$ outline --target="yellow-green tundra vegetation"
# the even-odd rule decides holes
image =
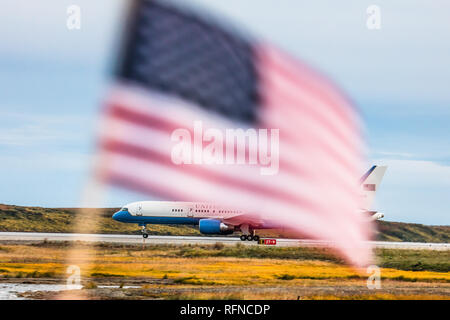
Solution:
[[[215,299],[435,299],[450,299],[450,251],[376,249],[376,263],[381,269],[381,290],[369,290],[366,285],[368,275],[365,270],[352,269],[325,249],[286,247],[246,246],[240,245],[226,246],[220,243],[213,245],[138,245],[99,243],[92,246],[89,252],[79,264],[85,294],[89,297],[104,299],[118,298]],[[64,283],[67,276],[67,256],[73,244],[66,242],[52,242],[44,241],[25,244],[4,242],[0,244],[0,281],[17,282],[23,281],[39,283]],[[32,298],[56,298],[55,293],[33,293]],[[77,243],[79,250],[88,250],[88,243]],[[101,289],[97,285],[115,285],[119,288]]]

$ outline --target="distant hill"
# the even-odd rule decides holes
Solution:
[[[75,215],[81,209],[73,208],[50,208],[17,206],[0,204],[0,231],[19,232],[50,232],[71,233]],[[378,231],[377,240],[386,241],[429,242],[439,242],[450,243],[450,226],[429,226],[418,224],[381,221],[377,221]],[[114,212],[118,210],[117,208],[108,208],[106,209],[89,209],[97,212],[101,215],[100,222],[99,232],[109,234],[140,234],[140,227],[134,224],[127,224],[114,221],[111,217]],[[201,235],[197,227],[193,226],[161,225],[148,225],[149,234],[158,235]],[[265,235],[261,231],[260,235]]]
[[[377,221],[379,234],[378,235],[378,240],[385,241],[393,241],[416,242],[435,242],[450,243],[450,226],[429,226],[420,224],[406,223],[382,221]]]
[[[81,210],[77,208],[50,208],[17,206],[0,204],[0,231],[19,232],[47,232],[68,233],[73,232],[73,224],[76,213]],[[107,208],[105,209],[87,209],[96,212],[101,216],[100,220],[99,233],[110,234],[140,234],[140,227],[135,224],[128,224],[115,221],[111,217],[119,208]],[[149,234],[158,235],[198,235],[200,234],[195,226],[176,226],[154,225],[148,228]]]

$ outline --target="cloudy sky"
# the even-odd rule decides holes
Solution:
[[[206,10],[246,30],[255,37],[271,41],[320,70],[340,85],[357,104],[366,123],[369,152],[369,164],[385,164],[389,166],[377,198],[376,209],[385,212],[387,220],[437,224],[450,224],[450,43],[447,39],[450,32],[449,1],[354,1],[240,0],[190,0],[191,4],[201,10]],[[81,191],[87,180],[99,105],[107,87],[125,2],[121,0],[44,0],[36,1],[16,0],[3,5],[0,14],[0,108],[1,123],[0,130],[0,203],[59,207],[78,206]],[[142,196],[118,190],[108,190],[105,206],[119,206],[132,200],[141,200]],[[68,30],[66,26],[67,8],[71,3],[81,7],[81,30]],[[369,30],[366,26],[367,6],[377,4],[381,10],[381,30]]]

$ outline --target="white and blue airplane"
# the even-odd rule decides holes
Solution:
[[[189,202],[167,201],[140,201],[127,204],[112,216],[113,219],[125,223],[135,223],[142,227],[142,233],[144,238],[148,237],[146,226],[149,224],[175,224],[198,225],[200,233],[207,234],[216,234],[221,235],[230,234],[236,231],[242,232],[240,239],[243,241],[259,241],[259,236],[255,234],[255,230],[260,229],[274,229],[280,227],[274,222],[265,221],[257,224],[247,224],[245,217],[245,212],[238,210],[217,206],[213,204]],[[377,220],[383,218],[384,213],[369,210],[375,198],[375,195],[387,168],[386,166],[373,166],[360,180],[365,205],[361,210],[361,214],[369,214],[372,220]]]

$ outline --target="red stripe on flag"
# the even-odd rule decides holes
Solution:
[[[263,185],[253,184],[242,179],[234,179],[228,176],[217,174],[209,170],[205,166],[187,165],[183,164],[177,165],[172,164],[170,155],[162,154],[155,151],[134,146],[116,141],[109,140],[101,142],[101,146],[104,150],[117,153],[128,156],[130,157],[157,163],[175,170],[183,171],[183,173],[207,179],[212,179],[215,183],[227,185],[231,187],[245,190],[260,194],[263,196],[269,196],[295,205],[299,205],[310,210],[319,212],[316,206],[308,200],[297,195],[295,196]]]
[[[259,58],[266,68],[270,68],[271,70],[283,75],[284,79],[289,79],[295,86],[313,95],[322,101],[327,108],[324,111],[332,114],[336,120],[340,120],[350,128],[358,130],[359,125],[355,121],[355,111],[344,97],[342,93],[336,91],[335,86],[328,84],[328,80],[319,76],[317,71],[313,71],[308,67],[279,50],[274,47],[264,45],[258,50]]]
[[[194,123],[183,122],[172,119],[167,119],[164,114],[158,115],[153,115],[149,113],[140,112],[138,108],[134,108],[131,104],[127,105],[123,103],[113,102],[107,108],[107,115],[116,118],[124,120],[139,126],[159,130],[169,135],[175,130],[181,128],[188,130],[192,137],[194,133],[190,128]],[[301,143],[304,142],[305,136],[308,140],[308,144],[313,144],[320,147],[319,149],[323,150],[324,155],[335,157],[335,161],[339,163],[343,163],[344,167],[351,172],[355,171],[351,165],[345,163],[338,153],[317,140],[313,139],[306,133],[295,136],[281,129],[280,138],[292,146],[291,150],[295,151],[301,149]],[[299,163],[299,160],[290,160],[280,157],[280,168],[303,179],[308,179],[311,175],[309,170],[305,170]],[[327,177],[332,177],[343,169],[338,169],[330,172]],[[353,180],[348,183],[340,181],[347,188],[351,188],[351,184],[353,184]],[[248,146],[246,145],[245,155],[249,154]],[[309,150],[302,150],[303,154]],[[270,127],[270,123],[265,124]]]

